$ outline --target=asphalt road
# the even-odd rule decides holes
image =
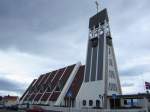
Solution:
[[[26,112],[24,111],[18,111],[6,110],[0,109],[0,112]]]

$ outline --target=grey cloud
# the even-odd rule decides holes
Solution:
[[[141,76],[145,73],[146,73],[150,72],[149,67],[150,65],[146,65],[148,64],[144,65],[139,65],[129,68],[128,68],[124,70],[120,70],[120,75],[123,76]]]
[[[20,1],[16,0],[12,1],[5,0],[1,0],[0,3],[0,33],[1,33],[0,38],[0,47],[2,50],[6,50],[11,48],[15,48],[21,52],[35,53],[39,55],[48,54],[49,54],[48,51],[52,51],[51,48],[56,45],[52,43],[51,42],[53,38],[58,38],[62,43],[63,41],[63,37],[62,39],[61,35],[53,37],[50,35],[49,39],[49,43],[44,44],[47,40],[43,37],[40,37],[40,35],[43,35],[48,32],[52,32],[67,26],[70,24],[79,22],[81,17],[84,19],[88,18],[88,17],[88,13],[84,14],[85,11],[89,9],[85,6],[89,6],[88,2],[76,1],[74,2],[69,0],[57,1],[52,0],[54,1],[44,0],[46,1],[38,0],[25,1],[25,0]],[[40,40],[44,40],[45,41],[40,41]],[[56,34],[58,33],[60,32],[56,32]],[[73,30],[71,33],[74,32]],[[52,50],[56,51],[55,49]]]
[[[125,87],[130,87],[134,86],[134,83],[124,83],[120,86]]]
[[[22,88],[23,85],[19,83],[14,82],[7,79],[0,79],[0,90],[5,91],[11,91],[21,93],[25,90]],[[8,92],[8,94],[9,94],[9,93]]]
[[[21,52],[35,53],[39,55],[45,55],[43,54],[49,55],[48,51],[53,52],[57,51],[58,47],[52,43],[53,38],[57,39],[61,42],[58,45],[63,43],[64,50],[69,47],[67,46],[65,47],[66,44],[64,40],[64,36],[62,39],[61,35],[56,36],[59,32],[58,29],[64,29],[67,25],[71,27],[72,23],[82,24],[80,23],[84,21],[84,26],[81,30],[81,25],[78,25],[77,30],[78,28],[81,32],[86,31],[86,32],[81,39],[82,45],[87,38],[88,28],[87,30],[88,23],[88,18],[95,13],[95,6],[94,1],[90,1],[84,0],[82,1],[78,0],[74,1],[66,0],[51,0],[53,1],[45,0],[46,1],[40,0],[30,0],[30,2],[25,0],[18,1],[18,0],[11,1],[7,0],[1,0],[0,3],[0,34],[1,32],[0,39],[0,48],[4,50],[11,48],[15,48]],[[117,36],[122,39],[128,39],[133,36],[123,33],[128,30],[126,29],[138,20],[142,17],[146,15],[148,11],[148,1],[144,0],[145,1],[140,2],[136,0],[130,1],[131,0],[123,1],[118,0],[114,2],[117,4],[113,4],[113,1],[104,1],[104,5],[108,7],[110,18],[110,23],[112,27],[112,32],[116,32]],[[49,39],[39,36],[45,34],[48,32],[53,32],[53,31],[57,34],[53,36],[49,35]],[[66,38],[70,41],[68,42],[72,42],[80,37],[71,38]],[[75,35],[74,31],[69,31],[62,34],[67,36],[67,33],[72,33]],[[83,30],[84,27],[86,30]]]

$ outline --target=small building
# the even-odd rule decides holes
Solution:
[[[3,103],[5,107],[10,107],[14,105],[17,105],[19,100],[19,97],[17,96],[11,96],[7,95],[9,96],[4,96],[3,99]]]
[[[107,96],[107,102],[108,102],[107,104],[108,108],[113,109],[140,109],[144,108],[150,110],[150,94],[146,93],[141,93],[137,94],[123,95],[116,95],[115,97],[111,96]]]

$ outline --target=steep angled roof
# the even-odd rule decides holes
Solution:
[[[29,101],[33,103],[41,103],[41,101],[47,102],[50,101],[56,101],[61,93],[63,89],[71,74],[75,68],[76,64],[74,64],[60,69],[49,72],[45,74],[43,74],[36,80],[34,80],[28,88],[23,95],[20,100],[22,103],[25,102],[29,102]],[[77,80],[80,80],[79,86],[77,86],[77,89],[74,89],[76,96],[78,92],[83,80],[84,70],[84,66],[80,66],[72,83],[78,83]],[[72,84],[68,86],[70,86],[73,87]]]

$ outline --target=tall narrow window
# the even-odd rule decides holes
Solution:
[[[115,79],[115,76],[114,71],[110,70],[109,73],[109,77]]]
[[[82,104],[83,102],[83,106],[86,106],[86,100],[83,100]]]
[[[113,66],[113,63],[112,59],[109,59],[109,65],[112,66]]]
[[[96,107],[100,107],[100,100],[96,100]]]
[[[89,106],[93,106],[93,101],[91,100],[89,100]]]
[[[109,49],[108,52],[109,50],[109,55],[111,55],[111,48],[109,48]]]
[[[113,83],[109,83],[109,90],[113,91],[117,91],[117,85]]]

